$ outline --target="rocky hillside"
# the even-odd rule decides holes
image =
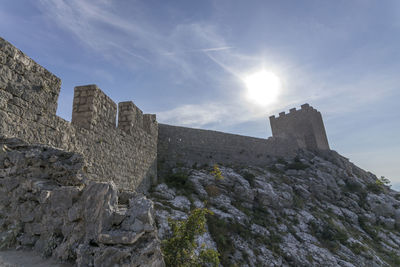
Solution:
[[[293,158],[270,158],[270,162],[263,167],[239,166],[207,166],[187,168],[179,165],[159,177],[160,183],[153,187],[147,197],[133,193],[118,191],[113,183],[103,183],[92,181],[85,173],[85,161],[81,155],[39,145],[29,145],[17,139],[0,138],[0,249],[33,249],[45,257],[50,257],[79,266],[164,266],[159,239],[167,239],[170,234],[168,218],[178,220],[187,218],[190,210],[195,207],[206,207],[214,213],[208,217],[208,231],[197,239],[197,243],[219,250],[222,266],[400,266],[400,195],[371,173],[365,172],[334,152],[319,154],[303,151]]]
[[[153,187],[151,197],[155,203],[159,237],[165,239],[169,236],[168,218],[177,219],[187,219],[189,210],[194,207],[207,207],[215,214],[208,217],[208,232],[199,238],[198,242],[217,249],[221,255],[222,266],[400,266],[400,194],[392,190],[372,174],[362,170],[335,152],[330,152],[318,155],[303,151],[294,158],[272,158],[270,163],[262,167],[238,166],[228,166],[192,168],[177,167],[161,177],[163,182]]]

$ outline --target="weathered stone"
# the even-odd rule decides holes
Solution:
[[[139,238],[143,236],[145,232],[144,231],[139,233],[125,232],[105,233],[100,234],[98,238],[98,242],[109,245],[115,245],[119,244],[128,245],[134,244]]]

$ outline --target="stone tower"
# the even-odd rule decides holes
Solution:
[[[321,113],[308,104],[302,105],[300,111],[295,108],[289,110],[291,111],[287,114],[284,112],[279,113],[279,117],[271,116],[270,121],[273,137],[277,137],[296,140],[298,147],[313,150],[330,150],[322,118]]]

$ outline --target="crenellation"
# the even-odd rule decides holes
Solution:
[[[129,134],[136,128],[140,128],[143,129],[143,112],[131,101],[127,101],[125,102],[120,102],[118,105],[118,111],[119,109],[118,118],[118,128]]]
[[[288,138],[296,140],[299,148],[302,148],[314,150],[329,150],[329,146],[322,118],[321,113],[308,104],[301,105],[301,110],[291,109],[288,115],[283,112],[279,113],[280,116],[276,120],[274,117],[270,117],[271,129],[274,137]]]
[[[116,117],[117,107],[115,103],[99,89],[97,85],[92,84],[92,85],[79,86],[75,87],[74,92],[73,108],[72,119],[72,123],[76,125],[87,129],[91,129],[95,127],[112,128],[116,128]]]
[[[301,105],[301,109],[306,110],[310,108],[310,105],[308,103],[304,103],[306,104]]]

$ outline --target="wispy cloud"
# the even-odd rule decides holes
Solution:
[[[144,12],[137,3],[134,11],[128,17],[115,13],[115,2],[106,0],[100,1],[78,0],[41,0],[39,5],[49,21],[55,23],[70,33],[85,46],[96,51],[115,64],[124,64],[128,67],[139,68],[146,64],[172,73],[177,85],[200,80],[205,77],[208,83],[213,83],[214,89],[220,91],[219,98],[202,102],[179,104],[166,110],[159,110],[158,114],[161,121],[189,126],[220,125],[229,125],[258,119],[279,111],[308,102],[320,103],[324,105],[325,111],[331,115],[340,114],[354,110],[363,105],[367,105],[393,89],[393,84],[400,81],[381,75],[366,75],[349,83],[336,78],[351,69],[356,69],[360,66],[345,63],[335,69],[324,70],[316,69],[312,62],[298,64],[290,57],[272,55],[258,51],[243,53],[240,48],[230,44],[218,31],[218,27],[210,22],[193,22],[185,24],[177,24],[167,31],[161,30],[151,21],[144,19],[139,13]],[[244,99],[244,86],[242,79],[244,74],[264,68],[276,73],[282,78],[283,86],[279,101],[267,107],[256,107]],[[218,71],[197,65],[199,61],[199,56],[208,59],[221,69]],[[343,36],[333,28],[329,28],[330,35],[347,39],[349,34]],[[318,23],[315,26],[319,32],[325,32],[326,26]],[[359,57],[365,54],[359,51],[351,57]],[[305,27],[311,27],[308,23]]]
[[[200,50],[204,52],[219,51],[226,50],[234,48],[231,46],[225,46],[224,47],[220,47],[208,48],[202,49]]]

